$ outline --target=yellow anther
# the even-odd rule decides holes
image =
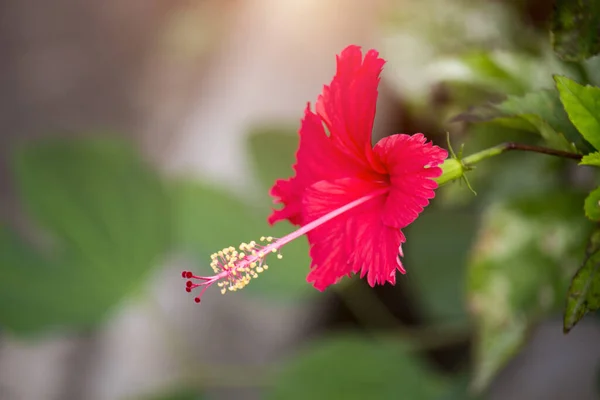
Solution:
[[[210,265],[216,274],[222,274],[223,280],[219,281],[217,284],[223,294],[229,291],[236,291],[241,289],[248,285],[251,280],[258,278],[259,274],[268,269],[268,265],[262,263],[268,255],[272,253],[276,254],[278,259],[282,259],[282,255],[270,245],[257,244],[254,240],[250,242],[241,242],[237,248],[230,246],[212,254]],[[277,239],[270,236],[264,236],[259,239],[264,242],[271,242]]]

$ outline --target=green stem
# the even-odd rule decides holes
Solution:
[[[449,148],[451,155],[441,166],[443,173],[436,181],[440,186],[451,181],[463,178],[466,182],[465,172],[471,169],[472,166],[483,160],[499,155],[505,152],[515,150],[538,153],[581,161],[582,155],[574,153],[538,146],[529,145],[511,142],[506,142],[481,151],[461,159],[460,152],[457,157],[450,146]]]
[[[477,163],[482,160],[501,154],[508,151],[515,150],[526,151],[572,159],[581,160],[582,156],[578,154],[569,152],[552,149],[539,146],[534,146],[511,142],[507,142],[465,157],[462,161],[466,167]]]

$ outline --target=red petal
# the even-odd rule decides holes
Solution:
[[[396,281],[396,271],[400,271],[402,275],[406,273],[399,258],[402,254],[401,244],[406,241],[404,234],[399,229],[386,226],[381,219],[381,213],[385,197],[383,197],[380,203],[366,203],[372,209],[377,208],[377,218],[373,218],[376,212],[358,214],[348,223],[347,232],[354,237],[355,245],[350,261],[354,272],[360,272],[360,278],[367,276],[367,280],[370,286],[381,285],[387,282],[393,285]]]
[[[374,150],[382,163],[388,171],[390,178],[391,189],[383,210],[382,219],[387,226],[395,228],[402,228],[412,223],[428,204],[430,199],[434,197],[434,189],[437,188],[437,183],[431,179],[440,176],[443,171],[438,166],[447,158],[447,151],[427,141],[421,133],[410,136],[403,134],[399,134],[387,137],[378,142]]]
[[[376,159],[373,155],[371,138],[378,94],[379,77],[385,61],[378,57],[379,53],[374,50],[368,51],[363,59],[360,47],[352,45],[345,48],[337,58],[337,70],[332,82],[329,86],[325,86],[322,94],[317,101],[316,110],[328,128],[335,146],[355,162],[364,166],[378,169]]]
[[[371,285],[387,282],[395,283],[395,270],[403,270],[398,261],[399,247],[405,238],[399,230],[385,226],[380,218],[386,199],[386,194],[371,200],[325,223],[307,234],[311,249],[311,271],[307,278],[318,290],[323,290],[328,286],[335,283],[344,276],[360,272],[362,277],[366,274]],[[306,190],[303,201],[305,222],[309,222],[354,200],[381,188],[381,184],[352,178],[347,178],[334,181],[320,181]]]
[[[313,184],[322,180],[333,180],[345,177],[359,177],[363,179],[381,180],[380,174],[386,172],[373,152],[371,141],[372,126],[375,114],[379,76],[384,63],[375,50],[369,51],[363,60],[360,48],[356,46],[349,46],[337,58],[337,71],[330,86],[325,86],[323,94],[318,98],[316,115],[307,106],[300,130],[300,142],[295,167],[295,176],[287,180],[278,180],[270,192],[276,203],[283,203],[284,209],[275,210],[269,218],[271,224],[283,219],[287,219],[294,224],[300,225],[304,224],[300,203],[305,189]],[[330,132],[328,136],[322,123],[325,123]]]
[[[268,221],[271,225],[278,221],[288,219],[292,224],[301,225],[301,203],[300,199],[301,194],[297,194],[299,185],[295,184],[296,177],[286,180],[281,179],[276,181],[270,193],[276,200],[273,201],[276,203],[284,203],[284,208],[277,210],[273,210],[273,213],[269,216]]]
[[[311,111],[309,103],[306,108],[300,131],[300,142],[297,154],[297,162],[294,167],[297,175],[287,180],[278,180],[270,192],[275,199],[275,203],[284,203],[284,208],[280,210],[275,210],[269,218],[271,224],[283,219],[288,219],[291,223],[299,225],[303,224],[300,211],[302,198],[305,189],[314,183],[323,180],[331,180],[348,176],[362,176],[370,174],[370,170],[365,171],[364,167],[350,159],[334,145],[331,137],[327,136],[322,122],[319,116]]]

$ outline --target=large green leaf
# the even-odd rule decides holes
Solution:
[[[563,59],[569,61],[580,61],[596,54],[600,53],[600,2],[593,0],[556,0],[554,15],[552,21],[552,40],[555,52]]]
[[[551,147],[564,150],[573,150],[572,143],[581,144],[581,137],[570,121],[562,106],[556,90],[541,90],[528,93],[522,96],[508,96],[503,102],[474,108],[454,118],[454,121],[481,122],[492,121],[514,129],[519,129],[539,133]]]
[[[584,262],[573,278],[567,295],[564,319],[564,331],[568,332],[588,313],[600,309],[600,230],[596,230],[591,236],[588,245]]]
[[[0,325],[9,330],[29,332],[65,325],[87,326],[100,320],[102,316],[134,287],[140,284],[149,270],[157,264],[170,239],[169,205],[162,185],[156,173],[146,165],[131,145],[118,140],[104,139],[70,140],[54,139],[27,144],[17,152],[13,164],[17,185],[26,210],[45,232],[51,243],[41,251],[35,249],[5,228],[0,235],[0,267],[2,277],[0,284]]]
[[[551,313],[557,311],[563,302],[570,276],[577,267],[577,254],[585,237],[588,225],[580,212],[581,197],[565,193],[552,192],[527,200],[515,201],[509,204],[497,204],[487,211],[469,269],[469,307],[475,318],[477,329],[477,338],[475,346],[475,368],[474,387],[479,390],[484,389],[495,375],[517,352],[526,339],[526,334],[531,324]]]
[[[271,228],[266,222],[266,209],[257,208],[238,199],[223,190],[196,181],[180,180],[173,183],[170,191],[175,214],[176,243],[179,249],[194,257],[198,264],[194,271],[201,275],[211,275],[213,271],[209,268],[210,254],[229,246],[237,247],[242,242],[258,241],[261,236],[281,237],[294,229],[286,222]],[[283,260],[272,256],[266,260],[270,266],[269,270],[250,282],[245,291],[267,297],[274,297],[291,300],[303,296],[318,293],[306,281],[310,263],[308,252],[308,245],[305,238],[300,238],[282,247]]]
[[[432,371],[400,342],[389,339],[375,340],[366,337],[338,336],[314,343],[297,356],[283,365],[274,380],[274,387],[267,394],[266,399],[284,399],[288,400],[301,399],[393,399],[404,398],[414,400],[422,400],[437,399],[447,386],[446,382]]]
[[[589,86],[582,86],[574,81],[562,76],[555,76],[556,85],[559,91],[561,101],[571,121],[581,134],[595,149],[600,150],[600,88]]]

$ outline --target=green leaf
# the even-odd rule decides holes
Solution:
[[[600,187],[592,191],[585,200],[584,206],[585,214],[590,220],[595,221],[600,221]]]
[[[267,223],[265,210],[247,204],[224,191],[196,181],[179,180],[173,183],[170,189],[175,212],[176,247],[194,257],[199,266],[194,270],[201,275],[213,275],[209,267],[210,254],[229,246],[237,247],[242,242],[258,241],[261,236],[281,237],[295,229],[285,222],[271,228]],[[243,291],[267,297],[273,297],[292,300],[304,296],[316,294],[316,290],[306,282],[310,262],[306,238],[300,238],[283,247],[281,251],[284,259],[267,258],[270,269],[251,281]]]
[[[27,213],[45,230],[46,246],[37,250],[4,227],[0,234],[0,270],[3,277],[0,281],[0,323],[4,328],[18,332],[33,332],[66,325],[87,326],[96,323],[120,300],[143,281],[150,269],[158,263],[159,257],[170,243],[169,206],[161,183],[157,175],[128,143],[109,139],[89,139],[83,140],[51,139],[28,144],[17,152],[13,164],[17,185]]]
[[[578,211],[577,205],[581,200],[580,196],[567,193],[549,192],[537,197],[505,204],[496,204],[487,211],[469,268],[468,289],[469,308],[475,317],[477,333],[473,387],[480,391],[484,389],[495,375],[518,351],[525,341],[527,332],[531,324],[558,310],[564,299],[570,276],[577,267],[577,254],[588,230],[588,224]]]
[[[274,381],[274,388],[267,394],[266,399],[284,399],[288,400],[301,399],[397,399],[400,394],[402,398],[414,400],[436,399],[446,387],[446,382],[427,367],[420,359],[415,356],[400,342],[390,339],[374,340],[370,338],[347,336],[339,336],[316,342],[297,356],[282,366]]]
[[[554,15],[552,21],[552,41],[554,49],[558,56],[567,61],[580,61],[590,57],[600,52],[600,2],[593,0],[556,0]]]
[[[579,165],[583,165],[596,166],[600,167],[600,152],[596,152],[583,156],[583,157],[579,164]]]
[[[588,312],[592,312],[600,309],[600,228],[592,233],[589,241],[584,262],[573,278],[570,286],[568,290],[563,326],[565,333],[569,332]]]
[[[585,139],[597,149],[600,149],[600,88],[589,86],[583,86],[563,76],[555,76],[556,85],[559,91],[561,101],[571,121]]]
[[[405,256],[403,262],[409,273],[403,279],[408,279],[407,286],[414,290],[419,302],[423,304],[427,317],[434,321],[455,321],[459,319],[467,319],[464,299],[466,264],[476,233],[478,222],[478,217],[476,213],[458,212],[443,209],[427,208],[417,220],[406,229],[405,234],[408,240],[403,247]]]
[[[547,142],[549,146],[558,149],[572,151],[573,147],[571,143],[577,143],[581,141],[581,137],[569,120],[561,104],[557,90],[541,90],[528,93],[522,96],[508,96],[503,102],[475,108],[454,118],[453,121],[477,122],[492,121],[510,128],[539,133]]]

